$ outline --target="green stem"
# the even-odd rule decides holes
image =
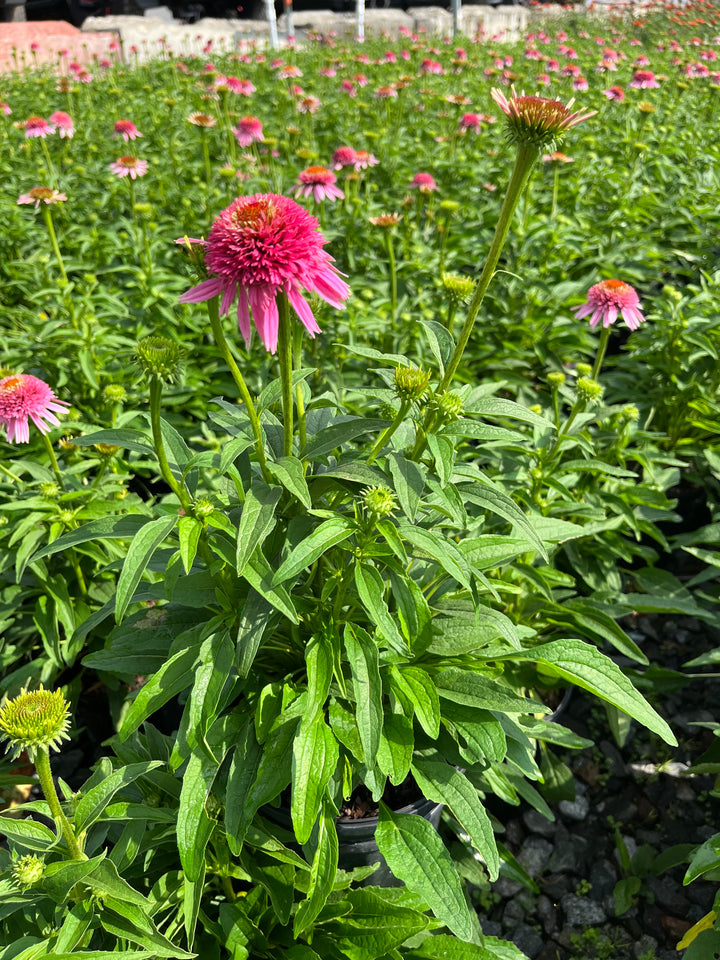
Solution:
[[[20,478],[5,467],[0,462],[0,472],[2,473],[10,479],[16,482],[20,483],[22,482]]]
[[[51,467],[60,487],[63,491],[66,490],[63,479],[52,444],[47,434],[43,433],[42,436],[42,440],[51,463]]]
[[[206,179],[208,190],[210,189],[212,177],[212,172],[209,151],[209,145],[207,139],[206,131],[202,128],[200,128],[204,159],[206,176]]]
[[[282,387],[282,396],[284,439],[283,451],[285,456],[291,456],[293,451],[294,419],[292,377],[293,370],[292,355],[292,330],[288,299],[285,293],[279,292],[277,299],[277,304],[279,316],[278,339],[278,355]]]
[[[245,404],[253,433],[255,437],[255,449],[264,479],[269,482],[271,478],[267,466],[261,424],[248,388],[226,341],[219,316],[218,298],[214,297],[207,301],[209,317],[214,338],[229,369],[235,383]]]
[[[46,226],[62,278],[67,285],[68,279],[64,264],[63,258],[59,247],[50,209],[48,205],[43,203],[41,207]]]
[[[302,383],[295,384],[295,402],[297,415],[300,449],[302,450],[306,443],[306,417],[302,387]],[[293,336],[293,371],[301,370],[302,360],[302,347],[303,329],[300,324],[295,322]]]
[[[554,219],[557,211],[559,184],[559,163],[555,163],[551,211],[551,218]]]
[[[442,393],[446,391],[454,377],[468,343],[478,314],[484,298],[493,276],[509,231],[513,215],[524,187],[528,180],[539,153],[539,148],[530,144],[519,144],[513,171],[483,270],[468,309],[468,314],[458,340],[456,348],[447,366],[437,392]]]
[[[50,155],[48,147],[44,137],[40,138],[41,145],[51,179],[53,188],[58,190],[58,180],[56,171]]]
[[[187,492],[176,479],[171,470],[165,451],[161,428],[161,412],[162,382],[154,376],[150,382],[150,404],[151,424],[155,449],[162,476],[177,497],[186,513],[191,513],[191,500]]]
[[[602,328],[600,340],[591,375],[591,379],[597,381],[607,347],[611,330],[609,326]]]
[[[395,255],[391,230],[387,230],[386,235],[386,242],[390,275],[391,301],[391,328],[394,328],[396,319],[397,307],[397,276]]]
[[[62,834],[71,856],[73,860],[83,860],[87,859],[85,855],[80,848],[72,826],[63,812],[57,794],[52,776],[49,759],[49,753],[47,747],[39,747],[35,759],[35,765],[43,792],[53,817]]]
[[[410,402],[406,401],[401,404],[399,411],[391,424],[381,435],[372,450],[366,462],[369,466],[376,458],[403,421],[411,406]]]

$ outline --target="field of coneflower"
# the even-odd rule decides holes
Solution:
[[[542,717],[575,684],[607,706],[607,736],[624,746],[634,719],[672,747],[677,741],[658,701],[669,676],[679,688],[720,657],[713,649],[686,649],[671,671],[645,653],[637,617],[685,616],[715,629],[720,559],[720,310],[720,7],[700,2],[636,13],[541,16],[521,42],[402,35],[353,44],[326,36],[275,51],[252,45],[190,58],[166,48],[148,63],[117,47],[89,67],[69,62],[0,77],[0,696],[0,734],[9,744],[0,766],[0,836],[0,960],[79,956],[390,960],[518,960],[520,949],[481,934],[465,881],[532,880],[501,842],[496,800],[552,815],[547,803],[569,799],[567,753],[589,742]],[[403,888],[374,886],[371,867],[339,863],[334,817],[372,797],[379,849]],[[442,836],[455,832],[455,864],[424,819],[393,811],[391,791],[407,783],[448,810]],[[711,839],[663,861],[711,881],[720,873],[718,847]],[[685,924],[686,960],[706,960],[720,943],[713,913]],[[47,756],[75,748],[81,757],[55,787]],[[641,888],[624,885],[616,899],[621,913]],[[697,770],[720,773],[713,747]],[[289,807],[280,827],[267,812],[268,804]]]

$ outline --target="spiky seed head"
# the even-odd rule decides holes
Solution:
[[[397,503],[395,495],[389,488],[382,486],[374,486],[368,488],[363,492],[362,499],[362,505],[368,517],[376,521],[384,518],[388,516],[395,510]]]
[[[547,376],[547,382],[554,388],[560,387],[564,384],[566,379],[565,374],[560,371],[550,371]]]
[[[431,376],[431,371],[426,371],[421,368],[406,366],[395,367],[394,378],[394,385],[395,393],[401,401],[412,402],[419,401],[424,398],[427,392]]]
[[[213,513],[215,508],[212,502],[206,498],[199,498],[193,503],[192,510],[193,515],[197,520],[202,520],[208,517]]]
[[[637,421],[640,415],[638,407],[631,404],[623,406],[621,413],[621,417],[624,421],[629,422]]]
[[[59,750],[61,741],[70,739],[67,731],[70,723],[69,705],[65,700],[62,691],[46,691],[41,684],[38,690],[28,692],[23,688],[18,696],[12,699],[6,699],[0,709],[0,739],[8,742],[12,759],[16,758],[25,750],[32,763],[39,749]]]
[[[576,386],[579,398],[588,403],[593,403],[599,401],[603,392],[603,387],[596,381],[588,377],[582,377],[578,379]]]
[[[578,377],[589,377],[592,372],[592,366],[586,363],[581,362],[576,364],[576,370]]]
[[[15,860],[12,869],[12,876],[16,883],[24,888],[30,887],[37,883],[43,876],[45,863],[43,859],[34,855],[26,855]]]
[[[468,303],[472,295],[475,288],[475,281],[470,278],[455,274],[443,274],[442,279],[443,286],[449,300],[457,306]]]
[[[459,418],[463,411],[463,401],[459,394],[452,392],[448,392],[441,395],[437,401],[437,406],[438,412],[443,422],[447,423]]]
[[[153,379],[166,382],[172,382],[179,377],[182,361],[182,351],[178,344],[166,338],[157,336],[148,336],[139,342],[137,346],[137,360],[143,372],[149,380]]]

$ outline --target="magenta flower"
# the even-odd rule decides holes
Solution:
[[[225,78],[225,82],[229,90],[233,93],[238,95],[251,96],[256,90],[256,88],[251,81],[230,76]]]
[[[148,162],[131,156],[122,156],[109,166],[113,173],[120,177],[130,176],[133,180],[146,174],[148,167]]]
[[[640,308],[640,301],[638,295],[632,286],[622,281],[611,279],[602,281],[590,287],[587,294],[587,299],[585,303],[573,309],[578,319],[590,315],[590,326],[594,328],[598,323],[602,322],[603,327],[607,328],[616,321],[618,315],[622,316],[630,330],[636,330],[645,319]]]
[[[301,113],[308,113],[313,114],[317,112],[321,105],[321,101],[316,97],[311,95],[311,96],[302,97],[297,103],[297,110]]]
[[[23,124],[26,139],[33,138],[43,138],[55,132],[55,128],[50,122],[39,116],[30,116]]]
[[[128,120],[120,120],[115,123],[113,136],[122,136],[123,140],[127,142],[143,136],[132,121]]]
[[[364,150],[356,151],[354,166],[355,171],[364,170],[372,166],[378,165],[380,161],[370,152]]]
[[[559,100],[536,96],[527,96],[522,92],[519,96],[512,88],[512,96],[509,101],[504,93],[495,87],[490,93],[493,99],[506,115],[509,140],[518,143],[528,143],[537,146],[545,145],[562,136],[571,128],[595,115],[596,111],[588,111],[584,113],[580,111],[570,112],[575,99],[571,99],[565,106]]]
[[[245,116],[240,119],[236,128],[233,128],[233,133],[240,146],[244,148],[248,147],[254,142],[260,142],[264,140],[261,121],[253,116]]]
[[[72,138],[74,135],[74,124],[72,119],[69,114],[63,111],[56,111],[49,118],[50,122],[55,125],[61,138]]]
[[[634,72],[633,79],[629,85],[634,88],[639,89],[644,89],[657,88],[661,85],[657,81],[653,72],[649,70],[638,70]]]
[[[352,148],[348,146],[341,146],[335,150],[332,157],[333,169],[337,171],[347,166],[353,166],[356,159],[356,151]]]
[[[603,93],[608,99],[620,102],[625,99],[625,93],[622,87],[618,85],[614,85],[608,89],[603,91]]]
[[[54,413],[65,413],[70,405],[57,399],[52,389],[43,381],[31,375],[20,374],[6,377],[0,381],[0,424],[6,428],[6,438],[9,443],[29,443],[29,427],[28,420],[31,419],[40,432],[44,434],[48,432],[51,426],[60,424]]]
[[[6,115],[12,115],[12,110],[7,102],[0,102],[0,111]]]
[[[301,292],[301,288],[316,294],[338,309],[350,294],[350,289],[332,265],[332,258],[323,248],[327,241],[318,230],[318,221],[292,199],[277,194],[258,194],[238,198],[216,218],[205,244],[205,267],[212,276],[183,294],[179,301],[185,303],[202,302],[222,294],[220,313],[227,313],[236,298],[239,329],[248,347],[251,339],[250,311],[256,329],[266,349],[273,354],[277,348],[279,318],[276,298],[282,291],[312,337],[320,331],[311,309]]]
[[[438,188],[433,176],[431,174],[424,172],[419,172],[414,177],[409,186],[412,189],[417,189],[422,193],[428,193],[436,191]]]
[[[312,195],[317,203],[325,199],[332,200],[344,198],[344,193],[335,185],[337,178],[333,172],[322,166],[311,166],[302,171],[298,177],[298,182],[293,191],[294,195],[308,197]]]
[[[48,204],[52,204],[66,201],[68,196],[50,187],[40,186],[31,189],[27,194],[23,194],[18,197],[17,204],[34,204],[37,210],[42,202]]]
[[[459,129],[463,132],[470,130],[474,132],[477,136],[481,131],[481,116],[475,113],[464,113],[459,122]]]

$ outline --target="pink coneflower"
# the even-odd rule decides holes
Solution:
[[[398,94],[397,89],[392,85],[384,85],[375,90],[374,96],[379,99],[386,99],[397,98]]]
[[[385,62],[390,63],[395,63],[397,60],[397,56],[394,51],[386,51],[383,58]]]
[[[128,120],[120,120],[115,123],[113,137],[118,136],[122,136],[123,140],[127,142],[143,136],[132,121]]]
[[[645,66],[649,66],[650,62],[649,58],[645,55],[640,55],[634,59],[634,65],[640,67]]]
[[[109,166],[113,173],[120,177],[130,176],[133,180],[146,174],[148,167],[148,162],[131,156],[122,156]]]
[[[187,117],[187,121],[193,125],[203,128],[210,128],[216,125],[217,121],[213,116],[200,112],[193,112]]]
[[[302,97],[297,103],[297,110],[301,113],[308,113],[313,114],[317,112],[321,105],[321,101],[316,97],[311,95],[311,96]]]
[[[369,222],[373,225],[385,229],[391,229],[398,225],[402,221],[402,217],[396,213],[389,214],[382,214],[378,216],[369,218]]]
[[[53,188],[43,186],[39,186],[31,189],[27,194],[21,194],[17,200],[17,204],[34,204],[36,209],[39,207],[41,202],[48,204],[52,204],[67,201],[67,196]]]
[[[536,82],[538,86],[549,86],[551,82],[550,75],[546,73],[536,74]]]
[[[580,75],[581,69],[578,65],[570,64],[563,67],[561,71],[561,75],[567,77],[574,77]]]
[[[6,377],[0,380],[0,424],[6,428],[6,438],[9,443],[29,443],[29,419],[33,421],[38,430],[44,434],[48,432],[51,426],[60,424],[54,413],[66,413],[69,408],[68,404],[57,399],[52,389],[43,381],[31,375],[21,374]]]
[[[574,162],[574,159],[561,152],[557,151],[550,154],[544,154],[541,158],[543,162],[550,163],[570,163]]]
[[[443,68],[441,63],[428,58],[426,58],[421,62],[420,69],[421,73],[441,75],[443,72]]]
[[[581,75],[579,75],[574,78],[573,83],[573,89],[583,91],[588,89],[588,83],[586,78]]]
[[[380,162],[372,153],[364,150],[356,151],[355,159],[353,164],[355,171],[363,170],[376,165]]]
[[[235,77],[227,77],[225,80],[227,87],[231,92],[237,95],[250,96],[256,91],[256,88],[251,81],[244,79],[239,79]]]
[[[297,66],[291,65],[285,65],[279,70],[278,75],[281,79],[298,78],[303,76],[302,71]]]
[[[617,70],[617,66],[614,60],[605,59],[600,61],[595,68],[595,71],[600,73]]]
[[[645,319],[640,309],[640,301],[638,295],[632,286],[622,281],[612,279],[602,281],[590,287],[587,294],[587,299],[585,303],[573,309],[578,319],[591,315],[590,326],[594,328],[600,321],[605,329],[615,322],[619,313],[631,330],[636,330]]]
[[[7,102],[0,102],[0,111],[6,115],[12,115],[12,110]]]
[[[357,94],[356,86],[353,81],[345,79],[341,83],[341,89],[350,96],[354,98]]]
[[[72,119],[69,114],[63,111],[55,111],[50,117],[50,122],[55,125],[61,138],[72,138],[74,135],[74,124]]]
[[[322,166],[311,166],[302,171],[298,177],[298,182],[293,191],[296,196],[313,197],[318,202],[327,199],[332,201],[344,198],[344,193],[335,185],[337,178],[333,172]]]
[[[503,92],[494,87],[490,95],[507,116],[508,136],[511,141],[519,143],[530,143],[537,146],[546,144],[563,135],[566,131],[593,116],[598,111],[588,111],[584,113],[580,111],[571,112],[574,98],[564,105],[559,101],[538,96],[526,96],[523,92],[518,96],[512,88],[512,97],[509,101]]]
[[[334,170],[339,170],[345,167],[354,165],[357,155],[355,150],[348,146],[340,146],[333,154],[332,161]]]
[[[227,313],[236,298],[239,329],[248,346],[251,335],[250,315],[266,349],[273,354],[277,348],[279,318],[276,297],[283,292],[312,337],[321,331],[300,288],[316,294],[336,308],[340,308],[351,292],[332,264],[332,258],[323,248],[327,241],[318,230],[318,221],[292,199],[277,194],[257,194],[238,198],[216,218],[205,245],[205,267],[212,276],[182,295],[179,300],[184,303],[202,302],[222,294],[220,313]]]
[[[409,186],[412,189],[417,189],[422,193],[428,193],[437,191],[438,188],[433,176],[431,174],[424,172],[418,172],[413,178]]]
[[[353,80],[359,87],[363,87],[369,84],[369,80],[363,73],[353,74]]]
[[[603,91],[603,94],[610,100],[618,101],[619,102],[625,99],[625,93],[622,87],[618,85],[615,85]]]
[[[636,70],[633,76],[633,79],[629,85],[634,88],[639,89],[645,89],[656,88],[660,86],[655,77],[655,75],[652,71],[646,70]]]
[[[481,131],[481,116],[475,113],[464,113],[459,122],[459,129],[463,132],[470,130],[474,132],[477,136]]]
[[[43,138],[55,132],[55,127],[50,122],[39,116],[31,116],[22,124],[26,139],[33,138]]]
[[[249,146],[254,142],[260,142],[264,139],[261,121],[255,117],[251,116],[245,116],[240,119],[237,127],[233,128],[233,133],[237,141],[241,147],[245,148]]]

